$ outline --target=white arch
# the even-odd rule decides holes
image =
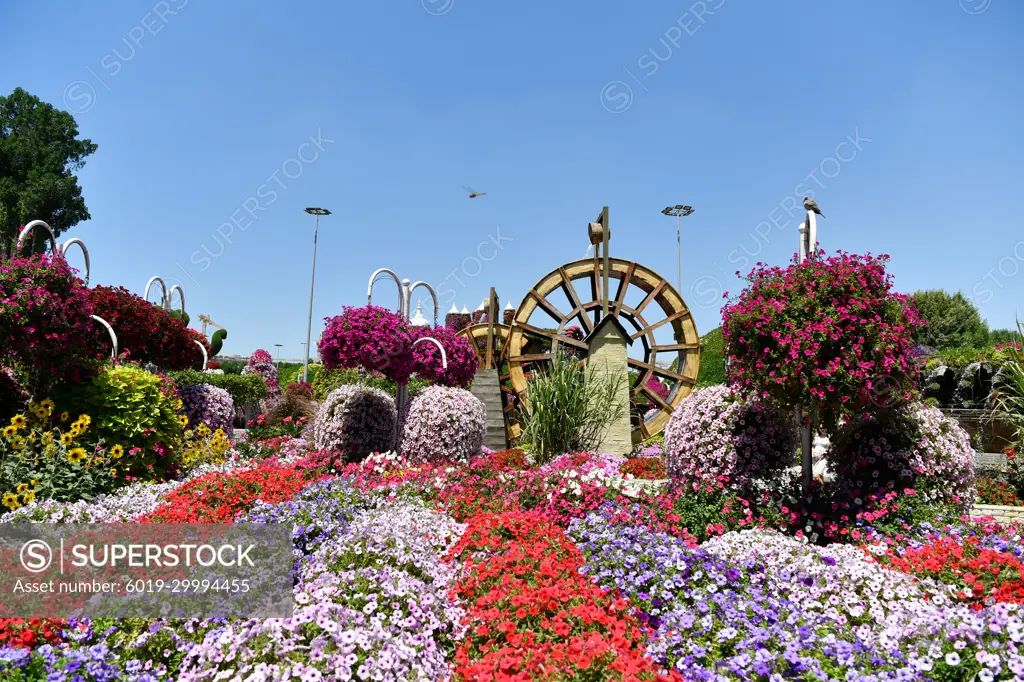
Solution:
[[[46,232],[50,243],[51,249],[55,254],[59,252],[54,233],[50,226],[43,220],[33,220],[26,225],[19,233],[16,245],[16,251],[20,251],[26,236],[38,227],[42,227]]]
[[[202,353],[203,358],[202,371],[206,372],[208,363],[208,355],[205,347],[202,343],[197,340],[193,339],[194,343],[199,347]]]
[[[175,283],[170,289],[167,295],[165,305],[165,309],[170,310],[174,292],[176,289],[179,293],[181,304],[180,311],[184,322],[185,308],[185,296],[183,288],[179,285]]]
[[[154,283],[159,283],[162,290],[161,300],[159,305],[165,309],[167,308],[168,291],[164,280],[158,276],[153,276],[148,280],[145,290],[144,299],[148,301],[151,288]]]
[[[116,334],[109,323],[99,316],[93,315],[89,316],[95,321],[98,322],[106,328],[111,340],[113,348],[111,356],[112,359],[116,359],[118,351],[118,342]]]
[[[431,337],[422,337],[413,342],[412,347],[413,347],[422,342],[432,342],[437,346],[441,353],[443,369],[447,370],[447,359],[445,350],[439,341]]]
[[[435,327],[438,325],[439,315],[439,303],[435,292],[429,283],[422,281],[418,281],[409,287],[409,296],[411,300],[412,291],[421,286],[427,289],[433,299],[434,307],[434,319],[433,323]]]
[[[91,271],[90,256],[88,251],[83,241],[78,238],[71,238],[59,247],[59,251],[66,260],[67,256],[67,249],[73,245],[78,245],[82,252],[85,260],[84,283],[88,286]]]
[[[404,300],[402,283],[395,272],[386,268],[381,268],[373,272],[369,279],[368,290],[368,305],[372,305],[372,293],[373,287],[378,277],[382,274],[386,274],[393,278],[398,288],[399,310],[399,314],[404,314]]]

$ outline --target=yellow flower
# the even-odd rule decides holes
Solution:
[[[67,411],[65,411],[59,414],[61,422],[65,422],[70,419],[70,415]]]
[[[183,415],[182,415],[178,417],[179,424],[182,426],[182,429],[188,425],[188,420],[187,416]]]
[[[28,442],[33,443],[35,443],[37,436],[38,435],[34,432],[30,432],[27,437]]]
[[[21,483],[17,486],[16,491],[18,494],[22,494],[26,492],[30,487],[28,483]]]
[[[34,479],[30,481],[30,483],[32,486],[36,486],[38,485],[38,481]]]
[[[193,431],[187,429],[184,433],[184,438],[187,439],[192,439],[194,434],[193,435]]]
[[[174,403],[173,402],[173,407],[175,410],[179,410],[183,408],[183,403],[181,399],[176,399]]]
[[[25,438],[19,436],[15,436],[11,441],[11,447],[15,450],[20,450],[24,448],[26,444]]]
[[[11,418],[10,423],[13,426],[17,429],[20,429],[26,427],[26,417],[22,414],[17,414]]]
[[[71,445],[74,439],[74,435],[78,434],[67,433],[63,433],[61,437],[61,443],[65,446]]]
[[[48,445],[45,449],[44,454],[48,457],[52,457],[56,452],[56,447],[53,445]]]
[[[117,469],[116,468],[112,468],[111,471],[111,475],[116,478],[117,473]]]
[[[50,432],[46,432],[42,434],[40,440],[43,445],[50,445],[53,441],[53,434]]]
[[[54,408],[54,402],[50,399],[45,399],[39,404],[46,410],[46,414],[49,416],[53,412]]]
[[[116,459],[121,457],[124,452],[123,446],[117,444],[112,447],[110,452],[112,457]]]
[[[84,449],[79,447],[71,450],[67,453],[67,458],[70,462],[75,463],[80,463],[87,457],[87,453]]]
[[[18,430],[15,426],[9,425],[3,429],[3,436],[8,439],[13,438],[16,434]]]
[[[85,426],[89,426],[91,423],[91,419],[88,415],[84,414],[80,415],[77,421],[81,423]]]
[[[19,506],[17,496],[13,494],[8,492],[3,496],[2,500],[2,504],[10,509],[15,509]]]
[[[25,504],[29,504],[33,502],[35,498],[35,491],[30,491],[23,494],[23,501]]]
[[[200,424],[198,429],[198,433],[201,437],[205,437],[211,433],[210,429],[204,424]]]

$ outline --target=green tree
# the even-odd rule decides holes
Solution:
[[[982,347],[988,342],[989,329],[974,304],[959,292],[952,295],[942,290],[928,290],[915,292],[910,298],[910,304],[916,308],[921,319],[928,325],[918,331],[918,343],[940,348],[965,347]]]
[[[59,235],[79,222],[90,218],[75,171],[84,166],[85,158],[95,152],[98,146],[89,139],[78,139],[78,126],[72,115],[44,102],[19,87],[9,96],[0,98],[0,254],[13,254],[19,227],[34,219],[43,219]],[[44,243],[41,235],[37,235],[36,249]]]

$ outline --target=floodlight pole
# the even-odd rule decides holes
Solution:
[[[661,211],[664,215],[676,217],[677,227],[677,287],[680,292],[682,291],[681,282],[681,218],[692,214],[695,210],[690,206],[676,205],[667,207]]]
[[[310,350],[310,342],[315,276],[315,270],[318,235],[318,220],[321,215],[331,215],[330,211],[326,209],[317,207],[304,208],[305,212],[315,216],[315,224],[314,243],[312,267],[309,309],[307,325],[307,334],[304,354],[303,377],[303,382],[308,382],[308,370]]]
[[[799,405],[796,410],[801,434],[801,461],[803,489],[806,497],[810,495],[813,479],[813,443],[817,414],[816,405],[812,404],[809,408]],[[806,219],[799,227],[799,241],[798,262],[804,263],[813,255],[816,249],[816,214],[808,209]]]

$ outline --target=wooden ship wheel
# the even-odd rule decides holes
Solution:
[[[594,257],[563,265],[539,280],[528,293],[516,311],[504,351],[514,400],[529,409],[526,392],[528,373],[545,368],[560,352],[585,361],[589,347],[581,338],[590,333],[601,319],[604,264],[608,262],[609,288],[609,313],[615,315],[631,335],[632,349],[643,357],[629,357],[632,439],[636,443],[662,432],[675,408],[693,389],[699,372],[700,340],[691,313],[682,297],[669,282],[650,269],[635,262],[613,258],[602,261],[595,252]],[[659,343],[655,340],[655,330],[671,330],[672,343]],[[664,398],[647,384],[654,378],[669,394]],[[564,310],[550,298],[559,290],[564,296]],[[566,334],[573,325],[578,325],[583,333]],[[627,300],[641,299],[632,307]]]

